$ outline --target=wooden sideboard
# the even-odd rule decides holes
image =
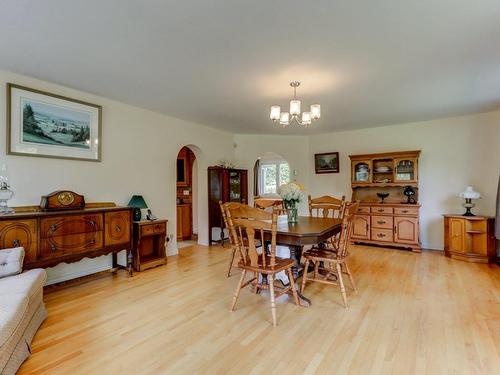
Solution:
[[[85,258],[92,258],[113,252],[113,266],[118,267],[116,253],[123,250],[127,250],[127,267],[130,275],[132,275],[132,209],[127,207],[117,207],[113,204],[107,204],[107,207],[94,207],[88,207],[78,210],[56,211],[41,211],[35,208],[20,210],[16,213],[0,216],[0,249],[21,246],[25,248],[25,254],[24,269],[51,267],[63,262],[68,263],[75,262]]]
[[[416,252],[420,252],[421,248],[419,240],[419,205],[387,203],[382,204],[378,203],[362,202],[358,209],[358,213],[354,220],[352,237],[352,242],[394,246],[408,248]]]
[[[494,230],[494,217],[474,216],[450,215],[444,215],[444,245],[445,255],[452,258],[472,262],[486,263],[493,262],[496,256]]]

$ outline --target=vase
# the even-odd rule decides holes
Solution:
[[[298,210],[296,207],[292,207],[287,209],[287,215],[288,223],[297,223]]]

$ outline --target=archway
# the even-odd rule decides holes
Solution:
[[[287,160],[279,154],[272,152],[264,152],[256,161],[254,167],[254,178],[253,191],[254,197],[272,197],[278,195],[279,187],[280,186],[291,181],[292,179],[292,172],[289,164]]]
[[[183,146],[177,154],[176,165],[176,227],[177,249],[196,244],[198,239],[198,172],[198,163],[195,151],[196,148],[192,146]]]

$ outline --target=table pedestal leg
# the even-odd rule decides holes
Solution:
[[[292,268],[292,274],[296,283],[297,293],[299,297],[300,304],[303,306],[308,307],[312,305],[311,300],[306,297],[300,292],[300,288],[298,288],[299,283],[297,281],[298,277],[304,272],[308,271],[301,269],[301,265],[300,262],[302,254],[302,246],[290,246],[290,253],[291,257],[294,261]]]

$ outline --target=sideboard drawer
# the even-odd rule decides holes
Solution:
[[[412,215],[417,216],[418,214],[418,207],[395,207],[394,210],[394,214],[397,215]]]
[[[166,224],[164,223],[156,223],[158,224],[154,224],[154,232],[157,234],[165,233],[166,231]]]
[[[88,215],[81,215],[61,216],[53,218],[45,218],[41,220],[41,232],[40,234],[41,238],[45,238],[53,236],[58,236],[75,234],[92,232],[103,231],[103,218],[101,214],[90,214]]]
[[[391,216],[371,216],[371,226],[376,228],[380,228],[391,229],[392,231],[393,225],[393,217]]]
[[[41,239],[40,245],[42,258],[48,258],[53,257],[97,250],[103,247],[103,234],[102,230],[97,232],[81,233],[62,236],[53,236]]]
[[[363,213],[365,214],[369,214],[370,212],[370,207],[368,206],[360,206],[359,208],[358,206],[357,213],[359,214]]]
[[[371,240],[378,241],[389,242],[393,242],[393,230],[391,229],[386,229],[372,228],[371,231]]]
[[[35,219],[28,219],[26,220],[18,220],[4,221],[0,222],[0,249],[3,249],[15,247],[23,247],[25,251],[25,263],[29,263],[36,260],[37,256],[37,224]]]
[[[392,214],[393,212],[393,208],[391,207],[384,207],[378,206],[375,206],[371,207],[371,213],[374,214]]]
[[[109,212],[105,213],[105,225],[106,229],[105,234],[105,242],[106,246],[111,245],[124,244],[129,242],[131,237],[131,218],[130,211],[119,211],[115,212]]]
[[[154,234],[155,233],[155,229],[153,224],[147,224],[149,225],[145,225],[141,226],[140,231],[141,236],[145,236]]]

